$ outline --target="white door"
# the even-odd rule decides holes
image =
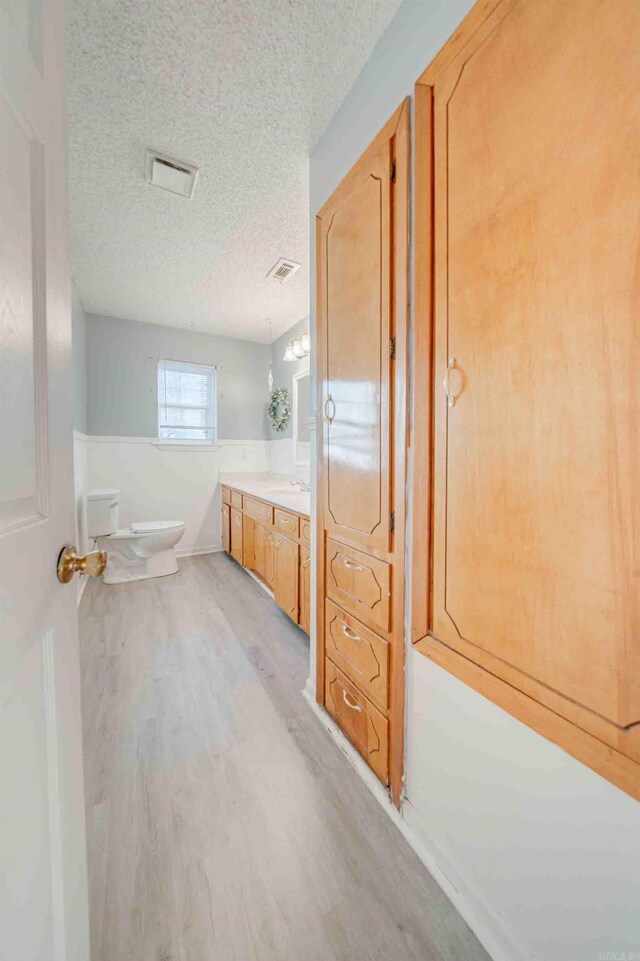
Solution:
[[[74,525],[70,281],[67,205],[66,110],[66,9],[63,0],[0,0],[1,69],[0,186],[1,439],[0,494],[1,852],[2,887],[0,940],[2,961],[89,961],[89,947],[76,600],[76,585],[58,583],[55,561],[62,544],[73,542]]]

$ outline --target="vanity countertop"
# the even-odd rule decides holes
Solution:
[[[266,472],[220,472],[220,484],[272,503],[279,506],[310,518],[310,493],[301,491],[291,483],[296,479],[290,476]]]

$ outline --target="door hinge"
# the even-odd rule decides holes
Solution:
[[[396,183],[396,163],[397,162],[393,161],[390,164],[390,179],[392,183]]]
[[[391,511],[393,512],[390,512],[389,521],[389,529],[391,533],[393,533],[395,529],[395,511]]]
[[[395,337],[391,337],[389,343],[389,354],[390,358],[395,358],[396,346],[396,341]]]

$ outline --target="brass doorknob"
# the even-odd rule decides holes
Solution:
[[[57,563],[57,576],[60,582],[68,583],[76,572],[83,573],[93,576],[99,576],[104,572],[107,562],[107,551],[93,551],[84,556],[78,556],[75,546],[66,545],[60,552]]]

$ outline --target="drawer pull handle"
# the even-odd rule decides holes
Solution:
[[[305,568],[309,566],[310,562],[310,558],[308,558],[302,562],[302,567]]]
[[[342,692],[344,703],[352,710],[358,712],[362,712],[362,707],[355,702],[350,699],[346,691],[344,689]]]
[[[443,387],[448,400],[448,406],[452,407],[456,404],[457,395],[451,390],[449,382],[451,371],[456,368],[456,362],[455,357],[451,357],[445,372],[443,383]]]
[[[236,519],[236,524],[240,525],[241,523],[241,517],[237,516],[236,515],[235,521]]]
[[[348,559],[343,557],[343,563],[346,568],[359,572],[364,572],[365,568],[353,562]]]
[[[363,643],[364,639],[358,634],[347,626],[348,625],[343,625],[343,632],[345,636],[349,639],[357,641]]]
[[[335,403],[330,393],[325,402],[324,406],[324,410],[325,416],[330,425],[335,417],[336,409]],[[329,403],[330,405],[331,403],[332,411],[331,415],[329,415],[328,408]]]

